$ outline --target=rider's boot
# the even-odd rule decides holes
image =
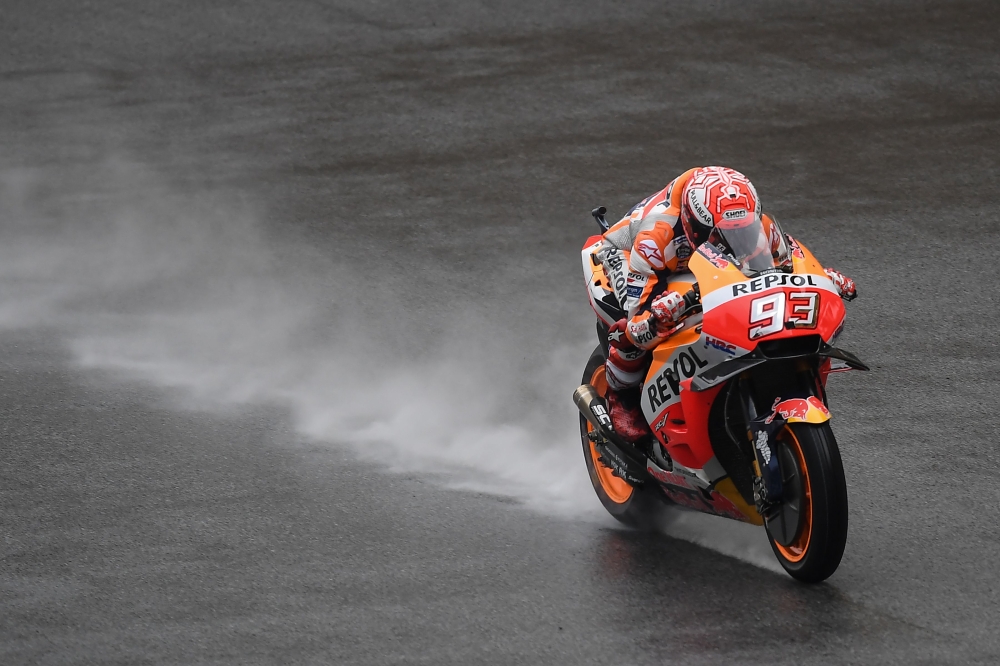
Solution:
[[[652,433],[641,410],[640,401],[640,387],[617,390],[608,389],[606,397],[614,431],[621,437],[631,443],[635,443]]]

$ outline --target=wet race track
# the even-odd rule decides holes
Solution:
[[[819,2],[604,3],[516,2],[193,2],[7,2],[0,18],[0,526],[0,662],[7,664],[283,663],[436,664],[994,663],[1000,656],[1000,510],[996,315],[1000,147],[1000,13],[993,2],[859,2],[832,9]],[[874,368],[831,378],[830,399],[850,493],[850,534],[842,566],[827,583],[807,588],[781,573],[761,532],[733,522],[669,513],[657,533],[622,530],[603,512],[586,478],[571,395],[595,340],[577,253],[595,227],[587,211],[602,203],[616,216],[691,165],[718,163],[744,170],[785,228],[860,285],[842,342]]]

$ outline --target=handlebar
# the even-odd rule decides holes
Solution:
[[[698,284],[694,283],[691,290],[684,294],[683,298],[686,308],[679,316],[678,321],[682,321],[688,317],[702,311],[702,305],[700,301],[700,288]]]
[[[683,297],[685,303],[688,308],[694,307],[696,305],[700,303],[700,288],[698,283],[694,283],[691,288]]]

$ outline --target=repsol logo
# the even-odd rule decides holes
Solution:
[[[623,259],[619,250],[615,250],[606,254],[605,261],[610,269],[614,271],[621,271],[623,264]]]
[[[707,366],[708,362],[700,358],[692,347],[680,352],[670,365],[669,365],[646,387],[647,395],[654,410],[679,394],[681,381],[692,377],[701,369]]]
[[[732,293],[733,297],[763,291],[773,287],[782,286],[804,287],[805,286],[818,286],[813,275],[785,274],[768,274],[746,282],[732,285]]]
[[[623,259],[620,253],[616,251],[607,255],[605,261],[611,273],[612,288],[616,297],[620,300],[623,300],[625,295],[627,282],[624,269]],[[624,307],[624,302],[621,306]]]
[[[616,298],[621,299],[627,295],[626,288],[626,279],[622,273],[614,273],[614,282],[613,287]],[[623,302],[619,304],[624,308],[625,306]]]

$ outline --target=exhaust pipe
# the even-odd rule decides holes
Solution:
[[[584,383],[573,392],[573,399],[582,415],[591,423],[601,438],[596,444],[609,465],[614,469],[617,475],[634,485],[642,484],[647,477],[645,457],[635,449],[633,445],[623,440],[615,433],[606,403],[593,386]]]
[[[616,439],[611,419],[605,401],[591,384],[583,384],[574,391],[573,400],[583,416],[603,435],[615,442]]]

